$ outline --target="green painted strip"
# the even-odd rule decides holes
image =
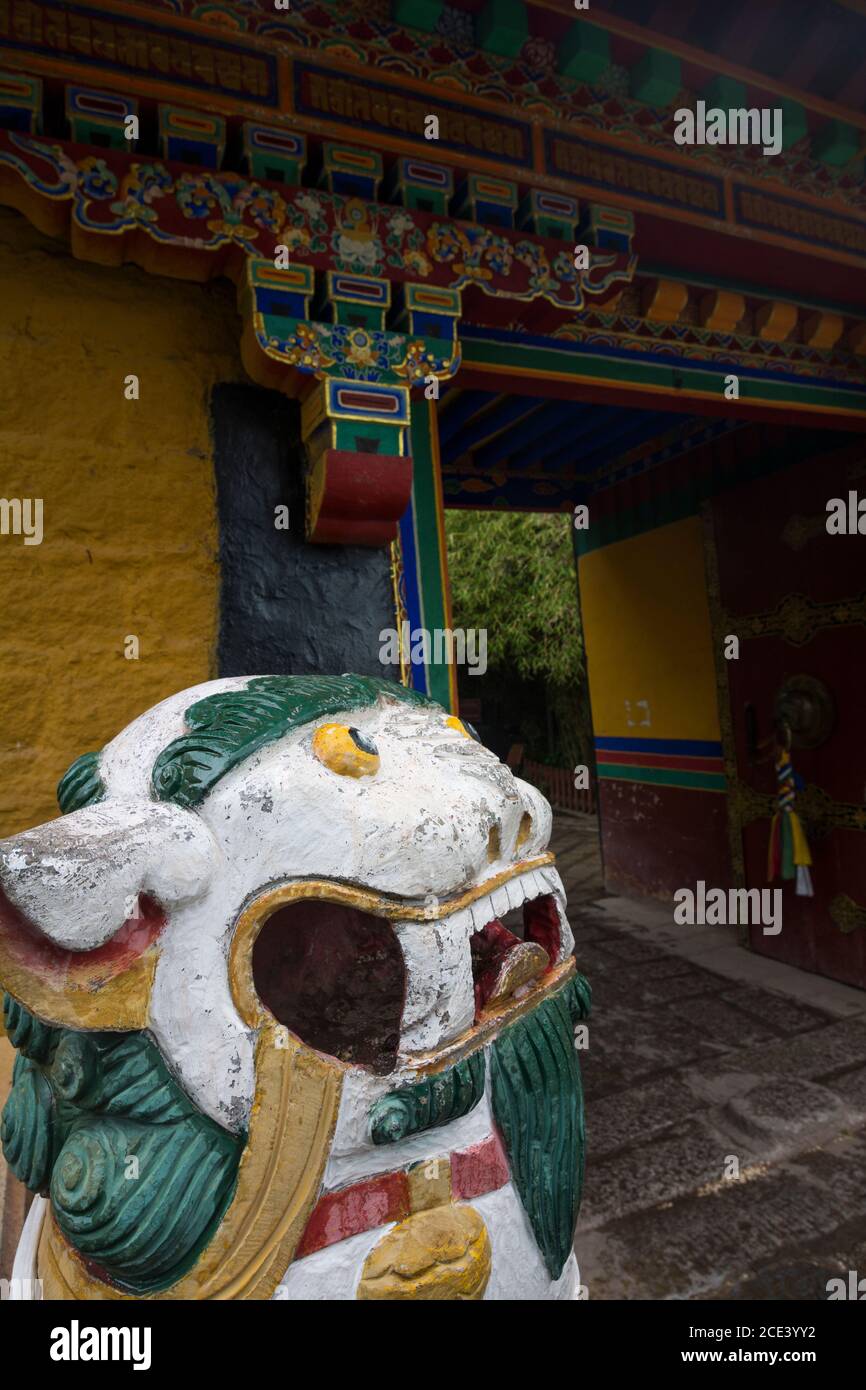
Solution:
[[[726,792],[726,780],[724,774],[693,772],[664,768],[629,767],[624,765],[598,763],[597,768],[598,779],[627,781],[717,792]]]
[[[705,396],[716,392],[722,399],[724,377],[731,373],[739,375],[740,400],[804,406],[812,405],[847,413],[866,412],[866,392],[840,389],[834,386],[822,386],[812,381],[805,384],[775,381],[770,374],[757,380],[738,373],[735,365],[728,364],[700,369],[689,366],[686,360],[678,359],[649,363],[605,356],[597,352],[577,353],[539,347],[463,338],[463,365],[477,367],[504,365],[517,372],[592,378],[601,383],[641,387],[651,387],[668,392],[674,390],[684,395],[697,391]]]
[[[424,627],[432,634],[448,627],[444,594],[444,559],[441,547],[441,534],[438,520],[434,449],[431,434],[432,413],[427,401],[411,402],[411,429],[413,460],[413,505],[415,520],[419,586]],[[451,708],[449,668],[446,664],[431,663],[427,669],[429,696],[447,709]]]

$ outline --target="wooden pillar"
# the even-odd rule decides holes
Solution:
[[[405,611],[404,633],[409,637],[409,651],[405,653],[413,687],[427,694],[452,712],[457,713],[457,675],[453,665],[435,664],[432,652],[429,663],[419,659],[421,644],[412,640],[412,634],[421,628],[432,638],[436,631],[452,627],[438,438],[438,424],[434,401],[412,400],[411,425],[413,465],[413,484],[410,504],[401,521],[399,546],[402,571],[401,594]]]

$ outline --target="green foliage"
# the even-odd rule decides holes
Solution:
[[[583,651],[577,604],[577,591],[571,535],[571,516],[562,514],[450,511],[445,512],[454,627],[487,629],[489,667],[511,671],[526,679],[538,678],[555,687],[575,689],[583,680]]]

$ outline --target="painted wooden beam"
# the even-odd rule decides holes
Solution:
[[[802,331],[804,343],[811,347],[821,349],[829,349],[835,346],[841,337],[844,329],[844,321],[840,315],[829,313],[816,312],[809,315],[804,321]]]
[[[732,16],[719,41],[719,53],[742,67],[748,67],[753,60],[765,36],[769,32],[784,0],[763,0],[760,5],[751,5]]]
[[[524,458],[523,450],[527,451],[550,436],[558,436],[566,426],[573,438],[579,420],[588,418],[593,409],[589,404],[575,402],[563,403],[546,403],[535,398],[526,398],[532,400],[534,406],[543,405],[542,413],[533,415],[490,444],[481,448],[475,453],[473,461],[475,466],[481,469],[492,468],[506,459],[516,459],[522,469]]]
[[[742,81],[761,95],[760,105],[778,105],[778,101],[768,102],[767,95],[800,102],[805,99],[803,93],[749,65],[753,61],[764,33],[770,29],[780,10],[789,0],[761,0],[760,5],[750,5],[724,32],[712,54],[694,43],[667,36],[663,39],[666,50],[681,60],[702,70],[709,76],[715,73],[723,73]],[[610,32],[636,44],[658,45],[660,35],[645,23],[639,24],[597,8],[593,10],[595,22]],[[829,118],[852,119],[858,126],[866,128],[866,116],[855,103],[852,110],[841,105],[841,95],[832,101],[809,92],[805,97],[809,110]]]
[[[42,78],[6,71],[0,73],[0,122],[7,128],[32,134],[41,134],[42,123],[43,84]]]
[[[561,418],[558,407],[552,406],[545,411],[534,437],[521,457],[521,472],[541,465],[558,467],[562,462],[574,461],[582,447],[594,448],[599,433],[624,427],[623,422],[628,412],[588,403],[570,403],[571,414]],[[544,428],[544,421],[548,418],[556,423]]]
[[[527,11],[521,0],[488,0],[476,22],[476,34],[480,48],[509,57],[518,57],[529,35]]]
[[[593,399],[612,408],[634,405],[639,407],[677,409],[686,412],[729,417],[730,405],[724,398],[724,377],[732,368],[728,363],[702,359],[663,358],[650,351],[612,357],[563,340],[521,339],[502,331],[463,324],[461,378],[474,389],[527,391],[537,382],[539,391],[560,399],[585,398],[591,391]],[[740,394],[739,417],[746,419],[783,420],[787,423],[826,423],[831,427],[866,431],[866,387],[843,374],[828,380],[796,376],[773,369],[739,366]],[[849,349],[866,355],[866,323],[849,338]]]
[[[688,287],[683,282],[663,279],[659,279],[646,285],[642,298],[642,312],[644,317],[653,322],[672,323],[677,321],[688,303]]]
[[[610,45],[608,33],[604,29],[580,19],[574,22],[559,47],[559,69],[563,74],[590,85],[594,83],[610,64]]]
[[[825,164],[835,167],[841,167],[847,164],[857,156],[863,143],[863,137],[851,124],[837,120],[830,120],[812,139],[811,146],[814,157]]]
[[[798,312],[796,305],[780,301],[773,301],[760,307],[755,316],[755,335],[766,341],[775,342],[782,342],[789,336],[797,322]]]
[[[779,107],[782,111],[782,145],[785,150],[789,150],[801,140],[808,132],[808,123],[805,108],[798,102],[784,98],[779,101]]]
[[[457,456],[473,451],[479,446],[493,440],[497,436],[501,437],[502,446],[506,451],[510,450],[511,431],[508,427],[516,424],[539,409],[539,402],[531,397],[511,396],[501,398],[464,425],[451,440],[450,454]]]
[[[655,107],[664,107],[672,103],[682,88],[681,64],[678,58],[666,50],[649,48],[630,70],[630,92],[633,97]]]
[[[733,332],[745,313],[745,301],[743,295],[723,290],[713,290],[704,295],[700,302],[699,315],[701,326],[712,331],[727,333]]]
[[[391,10],[393,18],[397,23],[426,32],[434,32],[444,7],[444,0],[392,0]]]
[[[487,402],[489,398],[486,392],[465,390],[454,392],[455,399],[451,400],[451,392],[443,403],[443,407],[438,414],[438,437],[440,446],[444,451],[458,432]]]
[[[866,356],[866,323],[860,323],[850,330],[847,337],[847,342],[850,349],[858,356]]]
[[[684,416],[652,411],[620,411],[616,427],[599,428],[596,432],[596,439],[581,448],[570,438],[555,449],[541,452],[534,456],[535,461],[554,468],[562,464],[571,464],[584,477],[594,474],[608,462],[623,455],[638,444],[655,438],[678,422],[682,422]]]
[[[839,47],[840,41],[840,34],[837,22],[837,15],[834,10],[831,17],[822,17],[814,29],[809,33],[808,42],[800,44],[794,57],[782,74],[783,80],[791,86],[806,91],[822,67],[828,60],[832,60]]]

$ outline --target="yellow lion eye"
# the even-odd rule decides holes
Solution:
[[[446,720],[447,727],[451,728],[467,737],[480,742],[479,735],[472,725],[467,722],[461,720],[455,716],[449,716]]]
[[[375,775],[380,766],[380,758],[375,745],[355,728],[334,724],[325,724],[316,731],[312,743],[314,755],[330,770],[338,775],[358,778]]]

